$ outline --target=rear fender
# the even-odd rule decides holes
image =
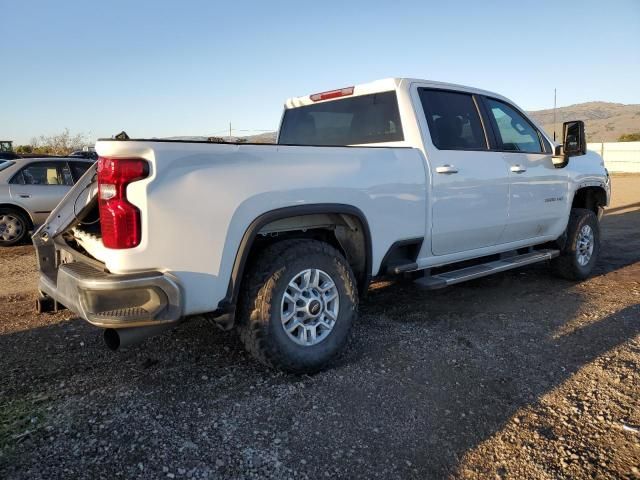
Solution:
[[[256,218],[245,231],[236,255],[226,295],[224,299],[219,302],[217,313],[222,314],[233,312],[235,306],[248,257],[257,235],[265,226],[274,222],[295,216],[321,214],[336,214],[351,215],[359,219],[362,226],[365,242],[365,262],[364,273],[358,282],[360,289],[367,289],[371,276],[372,252],[371,235],[368,222],[363,212],[354,206],[343,204],[313,204],[285,207],[265,213]]]

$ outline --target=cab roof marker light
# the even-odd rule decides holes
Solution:
[[[353,95],[354,91],[354,86],[350,86],[352,87],[347,87],[330,91],[318,93],[310,95],[309,99],[315,102],[325,100],[337,98],[345,96]]]

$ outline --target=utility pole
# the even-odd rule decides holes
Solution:
[[[232,126],[230,121],[229,123],[229,137],[233,136],[232,135]]]
[[[553,138],[555,143],[556,139],[556,88],[554,88],[554,104],[553,119],[554,127],[554,131]]]

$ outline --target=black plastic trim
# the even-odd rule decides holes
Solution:
[[[416,253],[414,258],[408,258],[407,265],[416,265],[417,255],[418,255],[424,241],[424,237],[416,237],[416,238],[401,240],[394,242],[389,248],[385,254],[382,260],[380,270],[380,274],[393,273],[388,271],[388,270],[391,265],[389,263],[390,259],[394,252],[403,247],[414,245],[416,246]]]
[[[359,279],[358,285],[361,295],[367,290],[371,279],[372,257],[372,245],[369,225],[363,212],[356,207],[344,204],[315,204],[286,207],[267,212],[261,215],[252,222],[244,233],[237,252],[226,295],[224,299],[220,301],[214,315],[219,315],[234,312],[247,259],[257,235],[261,228],[274,221],[295,216],[325,213],[353,215],[359,219],[363,227],[365,239],[365,271],[363,277]]]

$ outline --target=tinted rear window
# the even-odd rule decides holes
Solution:
[[[285,110],[279,138],[279,144],[308,145],[350,145],[400,141],[404,140],[395,90],[391,91],[326,102]]]
[[[433,144],[439,149],[456,150],[483,150],[487,148],[484,133],[479,114],[471,94],[456,92],[426,89],[419,89],[421,101],[426,115]]]

